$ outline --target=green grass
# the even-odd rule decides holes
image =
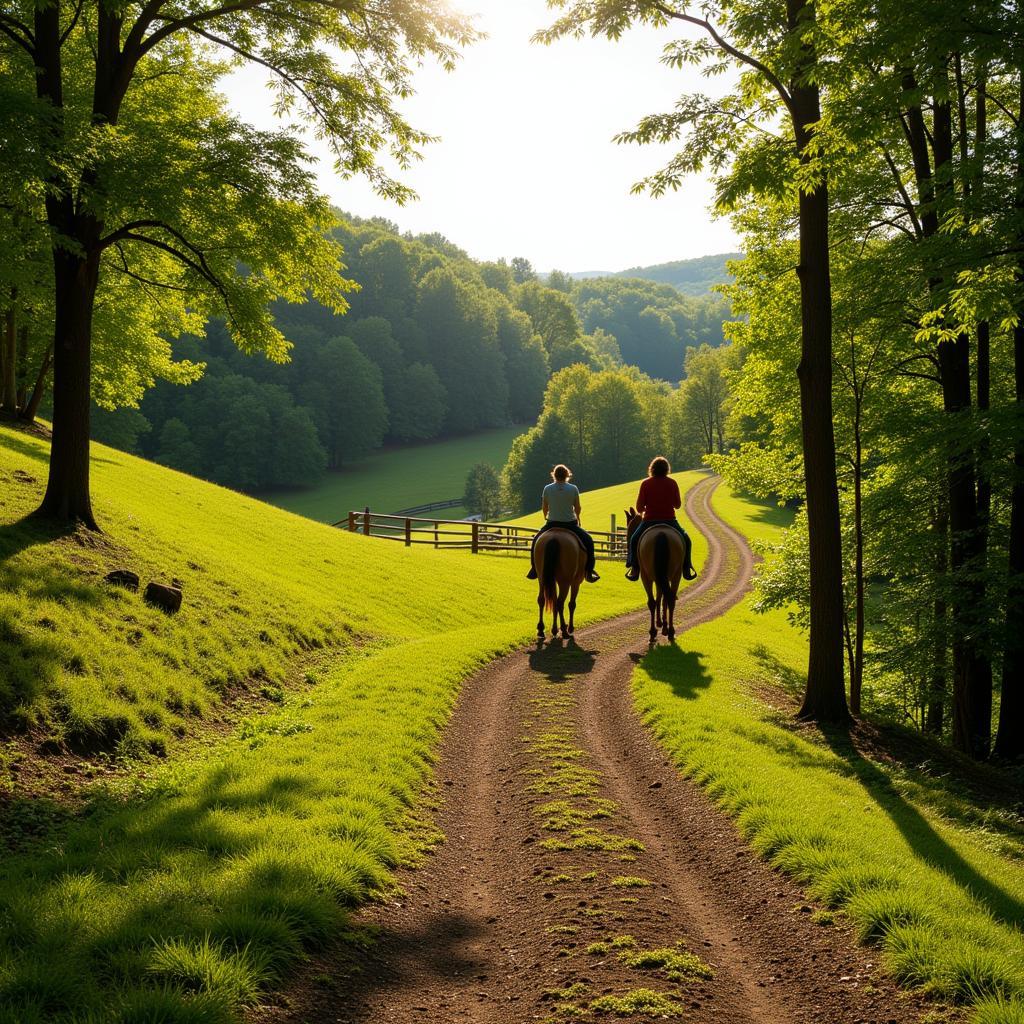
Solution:
[[[986,1024],[1020,1022],[1024,1000],[1024,831],[1009,815],[965,808],[949,795],[952,782],[861,751],[849,734],[795,726],[788,703],[777,711],[756,695],[757,683],[798,686],[805,668],[806,640],[788,624],[785,611],[756,616],[745,602],[722,618],[689,632],[680,647],[659,647],[643,659],[634,676],[636,707],[682,770],[703,785],[730,815],[756,851],[799,881],[811,897],[848,915],[863,941],[880,943],[885,964],[905,984],[923,987],[949,1002],[979,1003],[976,1019]],[[769,539],[785,516],[772,508],[760,513],[722,486],[714,505],[731,522],[754,539]]]
[[[316,487],[272,492],[261,496],[267,501],[287,510],[321,522],[332,523],[345,519],[349,510],[362,510],[367,504],[375,512],[391,513],[401,509],[462,496],[467,475],[472,466],[480,462],[490,463],[500,472],[507,458],[512,442],[522,431],[521,426],[484,431],[474,435],[409,447],[389,449],[373,455],[360,463],[329,474]],[[436,518],[460,519],[468,513],[460,506],[430,514]]]
[[[429,778],[436,745],[464,678],[495,655],[534,635],[535,587],[523,579],[524,561],[413,549],[347,534],[101,446],[94,447],[94,496],[104,535],[57,535],[24,517],[39,501],[46,470],[46,442],[0,426],[0,673],[6,733],[116,755],[166,751],[167,763],[150,762],[108,797],[99,792],[64,829],[0,865],[0,1024],[225,1023],[262,988],[280,981],[305,952],[346,932],[348,910],[389,884],[390,870],[435,837],[412,816]],[[133,594],[102,583],[106,571],[132,568],[146,580],[179,578],[186,598],[181,613],[168,617]],[[245,688],[270,691],[263,710],[209,745],[180,744],[179,733],[200,735],[225,713],[225,701]],[[580,598],[581,623],[637,607],[638,590],[619,578],[610,578]],[[4,807],[31,817],[40,802],[26,797]]]

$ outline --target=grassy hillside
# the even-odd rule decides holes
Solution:
[[[616,272],[586,271],[572,274],[573,278],[582,279],[601,277],[639,278],[673,285],[684,294],[695,296],[707,295],[715,285],[728,283],[731,279],[725,267],[727,261],[742,258],[742,253],[724,253],[648,266],[639,266]]]
[[[0,870],[0,1024],[153,1024],[223,1024],[310,948],[343,930],[346,909],[386,882],[390,866],[416,853],[409,811],[428,776],[436,742],[464,677],[487,659],[533,636],[536,607],[523,560],[421,550],[350,535],[98,445],[94,451],[94,493],[103,536],[55,535],[25,517],[39,499],[45,477],[46,441],[0,425],[0,661],[5,717],[0,797],[11,813],[31,814],[36,803],[18,780],[49,747],[126,755],[145,749],[170,752],[165,767],[150,763],[129,787],[93,783],[85,812],[23,855],[6,857]],[[251,718],[205,747],[190,746],[188,759],[175,757],[177,735],[202,730],[223,712],[223,701],[245,688],[266,691],[272,711]],[[147,580],[181,580],[185,601],[173,617],[146,605],[141,596],[103,583],[104,574],[129,567]],[[587,589],[579,604],[581,622],[637,607],[637,589],[611,573],[605,584]],[[278,683],[308,670],[308,685],[279,689]],[[92,760],[66,759],[68,769],[90,775]]]
[[[315,520],[330,523],[342,520],[350,510],[361,509],[367,505],[381,513],[462,496],[468,471],[478,462],[489,463],[500,471],[506,460],[513,440],[524,428],[512,427],[486,431],[470,436],[405,448],[391,449],[369,457],[362,464],[328,475],[314,488],[273,492],[260,496],[270,503]],[[460,506],[435,513],[439,518],[460,518],[468,514]]]
[[[885,964],[902,982],[924,988],[951,1002],[976,1004],[972,1019],[983,1024],[1024,1023],[1024,825],[1011,784],[993,771],[964,763],[940,745],[909,731],[877,730],[867,722],[850,731],[822,731],[797,725],[792,717],[806,668],[806,642],[781,611],[756,616],[745,602],[724,617],[687,633],[685,649],[659,648],[643,660],[633,679],[637,707],[681,769],[709,789],[758,852],[797,878],[830,914],[846,915],[862,940],[880,944]],[[777,514],[740,500],[723,485],[713,500],[718,511],[750,538],[770,540],[777,535]]]

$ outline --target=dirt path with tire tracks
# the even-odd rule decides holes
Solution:
[[[573,642],[555,640],[501,659],[467,682],[442,746],[437,775],[441,799],[435,820],[447,839],[419,870],[403,872],[401,897],[364,911],[360,920],[378,930],[378,940],[360,954],[316,963],[299,986],[254,1016],[261,1022],[488,1024],[629,1019],[762,1024],[895,1024],[919,1019],[921,1003],[900,995],[880,973],[874,953],[856,947],[843,928],[818,925],[797,887],[756,859],[702,790],[678,776],[634,714],[628,689],[633,667],[648,649],[646,609],[578,632]],[[677,613],[679,651],[686,651],[685,630],[728,611],[746,592],[755,560],[743,538],[717,517],[710,502],[718,479],[708,477],[687,493],[686,508],[692,522],[708,538],[709,554],[699,580],[685,590]]]

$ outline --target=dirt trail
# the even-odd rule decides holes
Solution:
[[[755,858],[702,791],[679,776],[633,713],[628,684],[635,662],[648,650],[644,610],[578,632],[575,642],[553,641],[500,660],[468,681],[442,746],[438,775],[443,798],[435,820],[447,838],[421,869],[404,873],[402,898],[367,910],[361,920],[380,929],[380,939],[354,962],[317,964],[320,987],[309,979],[280,1006],[263,1008],[261,1022],[407,1022],[509,1024],[531,1021],[674,1018],[697,1022],[890,1024],[918,1019],[920,1007],[877,974],[874,959],[839,928],[816,924],[798,889]],[[710,543],[700,580],[685,590],[677,618],[684,630],[723,613],[744,596],[755,560],[742,537],[717,518],[709,503],[718,478],[705,478],[687,494],[687,513]],[[685,657],[686,632],[680,632],[678,651]]]

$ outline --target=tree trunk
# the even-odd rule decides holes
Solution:
[[[941,736],[943,731],[947,670],[947,605],[944,594],[940,588],[939,595],[933,601],[933,639],[931,677],[925,725],[925,731],[936,736]],[[941,504],[932,523],[937,540],[934,569],[937,585],[942,589],[947,570],[948,518],[945,508]]]
[[[855,715],[860,715],[864,656],[865,602],[863,517],[863,454],[861,434],[861,396],[858,396],[854,422],[855,442],[854,475],[855,581],[855,628],[853,659],[850,682],[850,710]]]
[[[51,343],[47,348],[40,366],[32,393],[24,404],[19,415],[25,421],[30,423],[34,422],[46,390],[46,383],[52,363],[53,347]]]
[[[1014,480],[1011,495],[1010,532],[1005,629],[1000,712],[994,753],[1001,758],[1014,759],[1024,757],[1024,323],[1019,322],[1014,331],[1015,401],[1018,415],[1013,464]],[[1024,285],[1024,266],[1019,271],[1020,280]]]
[[[1001,758],[1014,759],[1024,757],[1024,302],[1017,308],[1018,322],[1014,329],[1014,365],[1016,421],[1011,498],[1006,610],[1000,712],[994,753]],[[1021,119],[1024,114],[1024,70],[1018,75],[1017,168],[1015,206],[1018,217],[1024,217],[1024,124]],[[1024,259],[1018,259],[1017,280],[1018,287],[1024,287]]]
[[[17,350],[17,334],[13,299],[12,304],[5,310],[1,348],[0,369],[0,411],[12,416],[17,414],[17,381],[16,372]]]
[[[845,721],[849,716],[845,688],[843,660],[843,611],[841,535],[832,410],[832,310],[829,243],[829,200],[826,182],[821,180],[813,192],[801,190],[799,197],[800,279],[802,344],[798,368],[809,546],[810,590],[810,624],[808,678],[800,718],[822,721]],[[816,54],[812,44],[805,41],[790,93],[794,136],[801,163],[809,163],[811,136],[807,128],[820,122],[820,95],[814,76]],[[814,7],[805,0],[787,0],[787,18],[790,31],[804,33],[813,26]]]
[[[53,427],[48,485],[40,510],[42,514],[67,522],[81,522],[91,529],[98,529],[91,507],[89,476],[91,330],[99,263],[98,253],[82,258],[58,249],[54,254],[55,276],[55,329],[54,338]]]
[[[956,748],[975,758],[985,758],[989,752],[992,704],[991,667],[978,626],[984,614],[984,587],[980,572],[980,542],[972,446],[963,442],[964,429],[951,429],[947,450],[947,472],[951,542],[953,654],[953,741]],[[967,335],[960,335],[956,340],[942,343],[938,351],[945,412],[951,417],[962,416],[971,410],[969,344]]]

